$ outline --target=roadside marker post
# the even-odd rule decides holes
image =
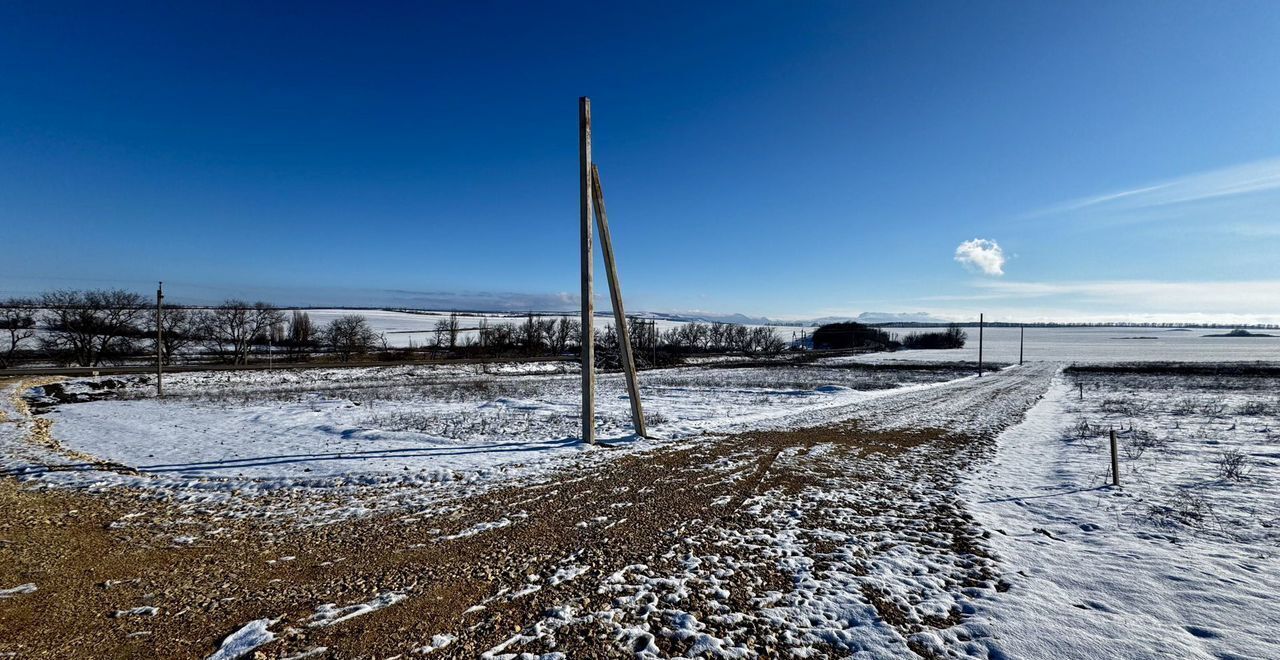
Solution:
[[[1110,450],[1112,481],[1112,485],[1116,486],[1120,486],[1117,439],[1115,431],[1113,427],[1110,431]]]
[[[1021,366],[1023,363],[1024,352],[1025,332],[1025,323],[1020,326],[1020,335],[1019,358],[1019,365]]]

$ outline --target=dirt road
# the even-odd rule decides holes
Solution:
[[[967,619],[974,601],[1005,587],[978,529],[953,491],[965,467],[991,450],[996,434],[1017,422],[1047,388],[1055,366],[1029,365],[984,377],[883,396],[850,409],[841,424],[680,443],[562,471],[551,478],[457,502],[442,514],[401,511],[304,530],[234,521],[186,546],[172,531],[184,524],[164,502],[149,502],[117,489],[99,493],[22,489],[11,480],[0,481],[0,590],[31,583],[37,590],[0,598],[0,657],[211,657],[227,637],[252,623],[241,636],[264,657],[462,657],[667,657],[772,657],[806,649],[810,657],[844,657],[861,650],[871,657],[987,657],[993,646],[989,631]]]

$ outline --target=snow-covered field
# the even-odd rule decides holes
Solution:
[[[55,480],[126,481],[133,484],[171,485],[237,492],[303,487],[466,483],[524,472],[557,457],[574,455],[586,450],[580,440],[580,376],[575,365],[560,363],[510,363],[506,364],[180,373],[166,378],[166,398],[156,399],[152,386],[139,378],[85,379],[54,384],[65,404],[38,387],[21,392],[52,425],[50,434],[64,451],[135,469],[140,477],[95,471],[45,472],[37,466],[56,457],[18,459],[8,451],[8,470]],[[625,386],[620,374],[600,374],[596,432],[605,443],[635,445],[780,424],[879,395],[898,386],[927,384],[963,376],[951,370],[874,371],[843,368],[781,366],[748,368],[691,367],[643,372],[640,379],[651,441],[633,437]],[[101,388],[102,381],[125,384],[115,389]]]
[[[1139,361],[1223,362],[1280,360],[1280,337],[1206,337],[1211,334],[1222,334],[1225,330],[1128,327],[1080,327],[1076,328],[1027,328],[1025,332],[1025,360],[1092,363]],[[964,328],[969,340],[964,348],[948,350],[914,350],[829,359],[836,363],[870,361],[915,360],[932,361],[953,360],[976,361],[978,357],[978,328]],[[1015,327],[989,327],[984,330],[983,347],[984,359],[990,362],[1017,363],[1019,355],[1019,329]],[[940,331],[946,328],[887,328],[889,332],[900,336],[912,332]],[[1280,331],[1259,331],[1264,333],[1280,335]]]
[[[1012,588],[982,602],[981,617],[989,620],[1011,657],[1096,658],[1101,657],[1280,658],[1280,608],[1275,604],[1280,582],[1280,500],[1275,493],[1280,474],[1280,379],[1265,377],[1083,374],[1060,377],[1023,424],[1000,437],[996,459],[968,478],[961,491],[979,522],[992,533],[989,541]],[[1121,488],[1109,487],[1109,428],[1119,429]],[[1243,475],[1232,476],[1223,463],[1241,456]],[[1083,401],[1076,385],[1085,383]]]

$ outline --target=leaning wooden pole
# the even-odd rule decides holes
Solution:
[[[593,306],[593,270],[594,266],[592,225],[591,154],[590,101],[588,97],[580,97],[579,102],[580,207],[581,327],[582,429],[582,441],[594,444],[594,404],[595,384]]]
[[[162,282],[159,282],[156,297],[156,372],[157,380],[156,385],[157,397],[163,396],[163,314],[162,307],[163,301]]]
[[[598,169],[594,163],[591,166],[591,184],[597,228],[600,234],[600,239],[606,271],[623,369],[625,374],[629,397],[634,431],[637,436],[647,437],[629,328],[627,323],[608,223],[604,198]]]

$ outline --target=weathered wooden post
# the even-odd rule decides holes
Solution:
[[[1025,323],[1020,326],[1020,335],[1019,358],[1019,365],[1023,364],[1024,349],[1025,329]]]
[[[634,430],[639,437],[647,437],[631,340],[625,312],[607,218],[606,208],[598,169],[594,163],[591,166],[591,183],[596,221],[599,232],[614,316],[615,328],[617,334],[622,365],[627,385]]]
[[[1113,486],[1120,486],[1117,440],[1115,431],[1113,427],[1110,431],[1110,449],[1112,480]]]
[[[163,302],[162,281],[158,283],[156,298],[156,371],[157,381],[156,385],[157,397],[163,397],[163,392],[162,380],[163,376],[163,317],[162,306]]]
[[[584,96],[579,98],[580,211],[581,327],[582,427],[582,441],[594,445],[594,393],[595,385],[593,307],[593,271],[592,198],[590,169],[591,155],[590,99]]]
[[[983,339],[984,319],[984,315],[980,313],[979,338],[978,374],[980,378],[983,374]]]

